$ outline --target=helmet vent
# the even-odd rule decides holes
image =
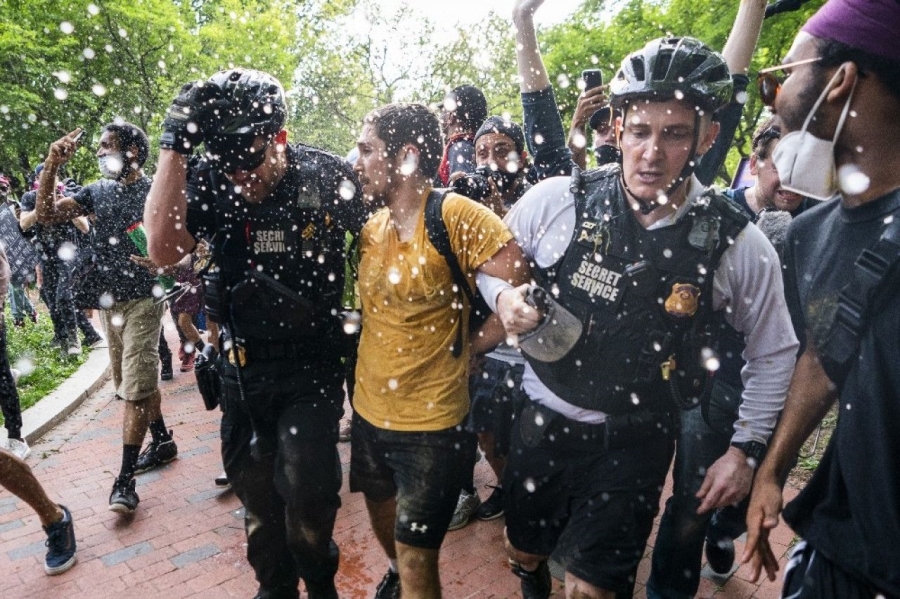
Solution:
[[[634,72],[636,80],[641,81],[645,80],[646,76],[645,71],[645,67],[644,63],[643,58],[638,56],[631,57],[632,68]]]
[[[652,75],[652,80],[656,80],[660,81],[665,80],[672,60],[672,50],[663,50],[658,55],[654,65],[654,71]]]

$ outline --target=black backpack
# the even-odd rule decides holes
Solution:
[[[442,216],[443,202],[449,190],[431,190],[426,202],[425,211],[425,226],[429,241],[444,258],[451,272],[458,293],[465,294],[470,308],[468,333],[476,332],[484,323],[492,312],[478,291],[472,291],[455,255],[452,248],[447,228]],[[455,342],[452,348],[452,355],[458,358],[462,353],[462,328],[460,319]]]

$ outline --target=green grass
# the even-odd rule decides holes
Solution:
[[[53,329],[51,320],[44,306],[35,304],[39,314],[38,324],[33,324],[28,318],[24,328],[14,327],[8,304],[5,309],[9,361],[12,367],[28,371],[21,366],[30,363],[33,370],[27,375],[23,374],[18,381],[18,391],[23,412],[61,385],[86,359],[90,350],[83,347],[81,356],[63,357],[58,347],[53,344]],[[4,422],[0,415],[0,423]]]

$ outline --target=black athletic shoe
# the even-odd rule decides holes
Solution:
[[[339,599],[339,597],[333,578],[325,581],[316,581],[304,580],[308,599]]]
[[[716,573],[722,575],[728,574],[734,566],[735,556],[735,549],[733,540],[712,527],[707,529],[705,554],[711,569]]]
[[[400,578],[398,573],[389,569],[377,587],[374,599],[400,599]]]
[[[223,488],[229,488],[231,485],[229,480],[227,476],[227,473],[223,472],[219,476],[215,477],[214,482],[216,487]]]
[[[486,521],[492,520],[500,517],[504,514],[503,503],[503,492],[502,487],[498,485],[492,488],[494,489],[490,496],[483,502],[476,511],[476,516],[479,520]]]
[[[114,483],[109,502],[109,510],[120,513],[126,514],[134,512],[140,501],[135,489],[135,481],[133,478],[129,479],[124,479],[121,477],[117,477]]]
[[[521,579],[521,590],[523,599],[547,599],[550,595],[552,588],[552,583],[550,571],[547,561],[542,561],[534,572],[525,571],[518,563],[510,562],[511,572]]]
[[[163,442],[152,441],[148,444],[145,450],[139,455],[135,468],[135,474],[139,474],[160,466],[173,460],[177,457],[178,451],[170,430],[169,432],[170,438]]]
[[[161,362],[160,377],[161,381],[168,381],[173,379],[173,369],[171,359]]]
[[[76,542],[72,515],[65,506],[59,505],[64,514],[63,519],[44,528],[48,538],[46,544],[48,549],[45,559],[45,572],[51,576],[60,574],[70,569],[76,562]]]
[[[87,347],[92,348],[99,344],[103,342],[103,338],[97,334],[95,334],[90,336],[86,336],[82,344],[82,345]]]

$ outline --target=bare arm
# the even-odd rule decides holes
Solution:
[[[757,44],[765,14],[766,0],[741,0],[739,8],[731,31],[722,52],[732,74],[746,74],[748,70],[753,54]]]
[[[37,222],[48,225],[63,223],[84,214],[83,210],[75,200],[61,195],[57,189],[57,175],[60,167],[69,161],[77,149],[76,137],[82,129],[76,129],[52,144],[40,175],[39,186],[36,196],[35,209]]]
[[[187,205],[186,194],[187,158],[174,150],[161,149],[157,172],[148,195],[144,213],[144,225],[147,232],[149,258],[158,266],[168,266],[178,262],[195,247],[196,241],[187,230],[186,225]]]
[[[32,210],[28,211],[21,211],[19,219],[20,228],[24,231],[29,229],[37,223],[37,210]]]
[[[572,160],[582,169],[586,169],[586,149],[590,144],[590,133],[585,127],[594,113],[606,104],[605,86],[600,86],[586,91],[579,96],[569,132],[567,144],[572,154]]]
[[[520,80],[520,91],[524,93],[542,90],[550,87],[550,82],[538,48],[533,18],[536,10],[543,4],[544,0],[517,0],[513,9],[513,20],[516,30],[516,44],[518,73]]]
[[[798,360],[792,379],[783,413],[769,445],[767,455],[756,476],[747,515],[748,539],[742,559],[744,563],[750,562],[752,579],[757,579],[762,569],[766,571],[768,578],[773,581],[778,568],[778,561],[768,543],[768,532],[777,526],[783,502],[782,490],[794,458],[804,442],[827,413],[837,396],[836,390],[824,371],[814,348],[810,344]]]

